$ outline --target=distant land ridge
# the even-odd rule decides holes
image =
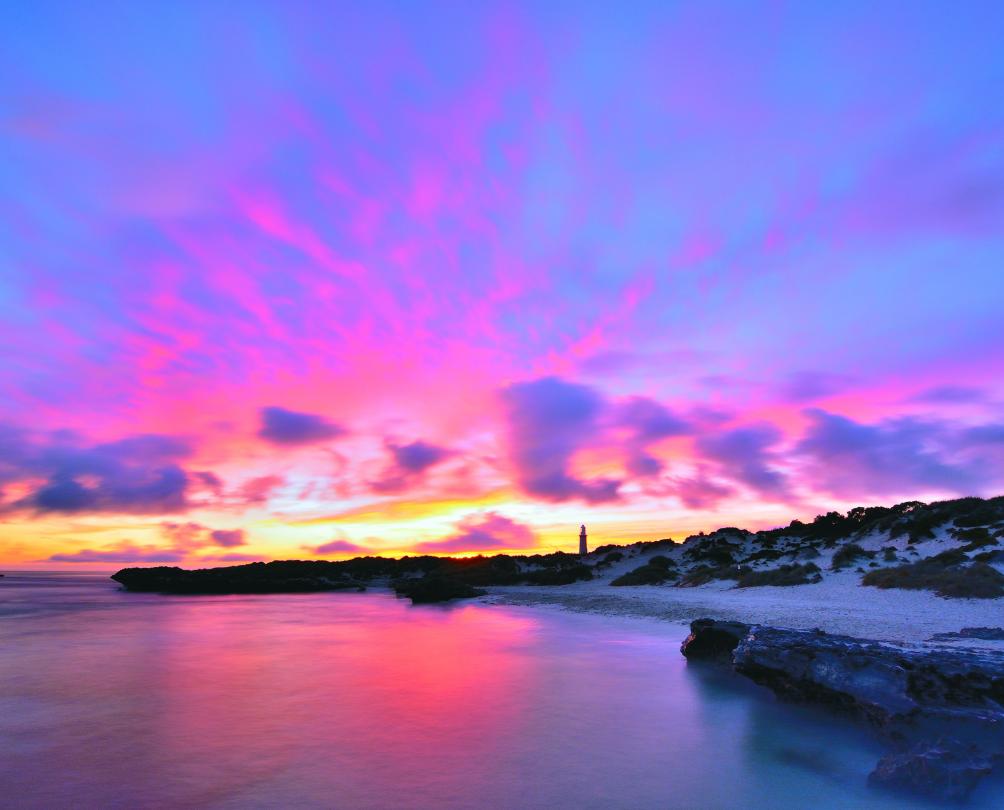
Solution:
[[[863,576],[860,584],[877,587],[930,590],[946,597],[1004,597],[1004,546],[1004,495],[988,499],[969,497],[929,503],[909,501],[891,506],[856,507],[845,514],[830,511],[808,523],[795,520],[783,527],[755,532],[731,526],[689,537],[683,543],[667,539],[622,545],[604,544],[585,555],[557,551],[549,554],[479,556],[460,558],[425,555],[396,558],[362,557],[342,561],[292,560],[193,570],[176,567],[125,568],[111,577],[127,590],[179,594],[289,593],[366,589],[370,585],[389,586],[419,602],[478,596],[482,587],[514,585],[560,586],[591,579],[608,579],[613,586],[654,585],[697,587],[721,580],[735,581],[735,587],[814,584],[833,572],[852,568]]]

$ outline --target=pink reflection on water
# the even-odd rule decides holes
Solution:
[[[801,796],[812,794],[818,808],[844,807],[866,799],[869,807],[896,807],[865,791],[865,775],[876,759],[846,728],[815,717],[808,723],[685,666],[677,650],[684,626],[480,605],[416,607],[379,593],[185,598],[124,594],[100,579],[52,578],[17,600],[17,619],[0,609],[0,807],[209,808],[281,807],[410,808],[544,808],[797,806]],[[4,581],[0,596],[14,595],[26,583]]]

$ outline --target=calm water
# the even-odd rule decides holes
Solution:
[[[122,593],[103,577],[72,575],[10,575],[0,583],[0,806],[21,808],[290,807],[379,808],[565,808],[904,807],[903,803],[869,792],[863,784],[880,751],[855,727],[780,706],[759,690],[733,678],[685,665],[678,648],[686,628],[664,623],[489,606],[415,607],[384,594],[174,598]],[[975,806],[1000,806],[985,789]]]

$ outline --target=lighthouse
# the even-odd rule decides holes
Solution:
[[[584,555],[588,554],[587,541],[587,534],[585,525],[584,524],[580,526],[579,541],[579,554]]]

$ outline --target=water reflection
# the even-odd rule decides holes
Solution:
[[[902,807],[865,791],[863,782],[877,755],[856,729],[774,705],[751,686],[713,671],[686,665],[677,648],[686,628],[664,623],[473,605],[415,608],[388,595],[362,594],[169,598],[121,593],[100,580],[53,584],[38,577],[36,589],[17,581],[17,610],[0,621],[0,777],[4,807],[257,807],[466,808],[499,807],[654,808],[799,807],[812,794],[814,807]],[[13,592],[0,585],[0,603]]]

